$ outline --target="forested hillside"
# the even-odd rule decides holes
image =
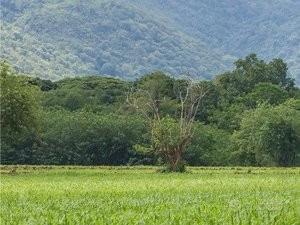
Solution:
[[[291,0],[267,1],[222,0],[206,1],[190,0],[186,1],[158,0],[148,1],[128,0],[110,1],[106,0],[72,1],[37,1],[1,0],[1,57],[7,59],[21,72],[49,79],[56,80],[65,76],[90,75],[111,75],[117,77],[132,79],[155,70],[161,70],[176,76],[183,73],[189,73],[194,76],[208,79],[219,73],[232,68],[232,62],[236,59],[256,51],[260,57],[269,60],[275,57],[283,58],[289,65],[291,75],[299,80],[300,50],[299,30],[300,18],[299,14],[300,2]]]
[[[78,75],[88,75],[103,74],[126,78],[133,78],[154,70],[160,69],[175,74],[187,72],[207,78],[211,75],[226,68],[222,56],[207,48],[205,44],[174,28],[170,28],[158,18],[139,9],[130,4],[123,4],[113,1],[102,1],[54,2],[43,4],[39,1],[26,2],[15,5],[9,1],[3,4],[5,11],[3,15],[4,23],[4,34],[2,38],[4,49],[1,56],[6,57],[16,65],[20,67],[23,72],[29,73],[33,72],[44,78],[58,78],[63,75],[73,74]]]
[[[164,146],[176,142],[179,137],[177,131],[183,114],[180,114],[182,105],[182,91],[188,88],[189,77],[175,79],[161,72],[150,73],[132,82],[109,77],[100,77],[94,76],[63,79],[55,82],[48,80],[17,75],[5,62],[1,65],[1,164],[63,164],[90,165],[161,164],[165,162],[163,156],[155,150],[161,141]],[[287,75],[287,65],[279,58],[266,63],[253,54],[235,62],[233,70],[217,76],[211,81],[194,81],[198,89],[188,89],[197,95],[199,89],[205,93],[195,113],[195,119],[192,123],[192,133],[183,155],[183,161],[190,165],[214,165],[291,166],[300,164],[300,91]],[[158,118],[145,109],[150,105],[149,96],[153,96]],[[141,103],[143,115],[139,110],[138,103]],[[134,102],[130,104],[132,95]]]
[[[210,48],[217,49],[227,54],[240,58],[254,52],[263,57],[269,59],[279,57],[288,61],[290,70],[299,75],[300,74],[299,67],[300,36],[299,32],[300,26],[300,17],[299,13],[300,7],[300,2],[291,0],[286,1],[282,0],[277,1],[271,0],[262,1],[258,0],[216,0],[208,1],[190,0],[186,1],[182,0],[175,1],[169,0],[162,0],[144,1],[134,0],[141,7],[153,9],[153,13],[159,13],[162,15],[166,15],[170,23],[174,24],[178,29],[183,30],[191,36],[195,36],[206,43]]]

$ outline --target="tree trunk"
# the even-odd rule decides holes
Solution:
[[[182,149],[176,148],[174,149],[169,151],[168,160],[169,168],[170,172],[183,172],[184,170],[184,166],[182,162]]]

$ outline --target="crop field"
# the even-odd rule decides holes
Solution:
[[[29,166],[1,166],[1,201],[0,224],[18,225],[43,224],[123,224],[235,224],[281,224],[299,224],[300,200],[300,168],[189,168],[189,173],[179,174],[173,173],[169,174],[157,173],[155,167],[59,167],[41,166],[37,167]]]

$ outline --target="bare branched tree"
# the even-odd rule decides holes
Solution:
[[[155,90],[147,90],[133,87],[127,96],[127,103],[133,107],[147,119],[151,128],[153,149],[163,157],[168,165],[170,171],[177,171],[182,169],[182,156],[187,147],[190,143],[193,136],[193,127],[196,115],[203,99],[207,93],[207,89],[202,84],[191,79],[185,79],[184,83],[174,88],[175,95],[178,103],[178,117],[174,118],[162,116],[160,106],[166,100],[165,96],[159,96],[155,94]]]

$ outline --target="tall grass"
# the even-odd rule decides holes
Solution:
[[[38,224],[153,224],[267,224],[299,224],[300,168],[283,169],[285,168],[189,168],[190,173],[178,174],[161,174],[155,172],[156,168],[146,167],[125,167],[121,168],[109,167],[32,167],[26,166],[20,167],[0,166],[1,176],[1,195],[0,224]]]

